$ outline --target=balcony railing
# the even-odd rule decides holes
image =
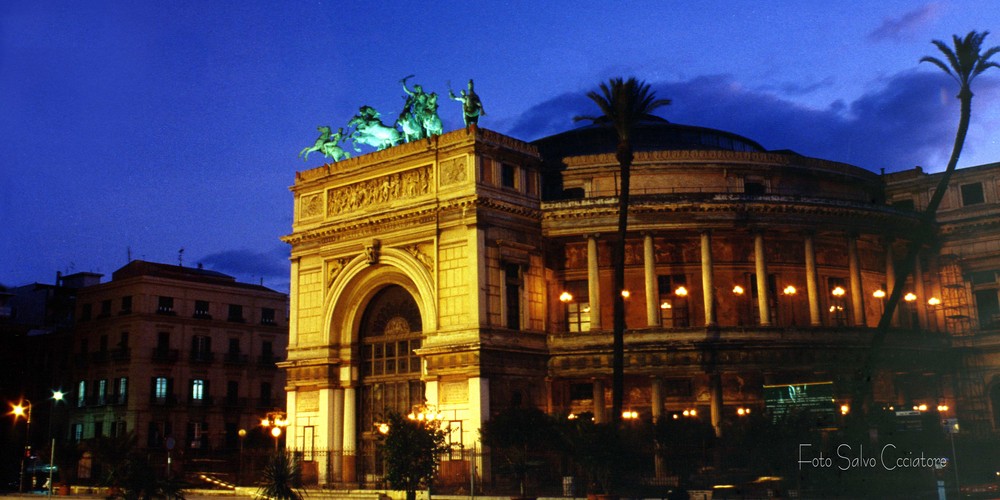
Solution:
[[[190,361],[200,363],[210,363],[214,361],[214,353],[210,351],[204,351],[196,350],[190,352]]]
[[[243,354],[238,352],[226,352],[224,359],[224,363],[229,364],[239,364],[237,365],[247,364],[249,359],[248,355]]]
[[[152,354],[152,360],[159,362],[176,362],[179,357],[179,350],[175,349],[170,349],[157,347],[153,349]]]

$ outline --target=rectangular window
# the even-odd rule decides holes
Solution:
[[[844,278],[830,277],[828,281],[829,306],[828,311],[830,315],[832,325],[837,326],[846,326],[848,317],[847,310],[848,296]]]
[[[86,380],[79,380],[77,388],[77,407],[84,407],[86,403]]]
[[[101,421],[95,421],[94,426],[94,437],[102,437],[104,436],[103,427],[103,422]]]
[[[154,397],[159,400],[165,400],[168,396],[168,389],[169,385],[167,377],[156,377],[154,380]]]
[[[686,276],[681,274],[661,275],[657,277],[658,283],[660,318],[662,327],[690,327],[690,321],[688,297],[688,291],[686,283]]]
[[[117,379],[116,388],[116,398],[118,404],[123,404],[127,403],[128,385],[128,381],[127,377],[121,377]]]
[[[83,304],[81,307],[80,320],[85,321],[90,320],[92,316],[92,304]]]
[[[100,317],[106,317],[110,316],[111,312],[111,301],[112,300],[108,299],[101,302],[101,308]]]
[[[966,184],[960,186],[962,201],[962,206],[967,206],[985,203],[985,200],[982,183],[974,183],[972,184]]]
[[[584,332],[590,330],[591,311],[589,301],[589,291],[587,281],[571,281],[566,283],[566,293],[560,297],[560,300],[566,304],[567,324],[567,328],[569,332]]]
[[[72,435],[73,437],[73,441],[78,443],[82,441],[83,437],[83,423],[77,423],[73,425]]]
[[[205,386],[206,382],[202,379],[194,379],[191,383],[191,399],[195,401],[201,401],[205,399]]]
[[[123,296],[121,304],[121,309],[120,314],[127,314],[132,312],[132,296]]]
[[[979,323],[981,329],[992,329],[1000,327],[1000,300],[998,300],[998,289],[983,289],[974,291],[974,296]]]
[[[515,263],[503,263],[504,283],[503,282],[504,289],[503,300],[504,326],[509,329],[518,330],[522,328],[521,300],[523,293],[523,282],[521,266]]]
[[[268,407],[272,405],[271,384],[263,381],[260,385],[260,406],[264,407]]]
[[[516,166],[505,163],[501,164],[501,186],[507,188],[517,189],[517,171]]]
[[[192,361],[207,362],[212,361],[211,342],[211,337],[204,335],[194,335],[192,338],[191,357]]]
[[[162,314],[174,314],[174,301],[173,297],[160,296],[158,299],[158,304],[157,313]]]
[[[102,379],[97,382],[97,405],[103,405],[107,404],[107,390],[108,388],[106,379]]]
[[[228,310],[228,321],[233,322],[244,322],[243,311],[243,306],[235,304],[230,304]]]
[[[275,324],[275,310],[271,308],[261,308],[261,324],[270,325]]]
[[[209,313],[209,301],[195,300],[195,308],[194,317],[204,319],[210,319],[211,317]]]

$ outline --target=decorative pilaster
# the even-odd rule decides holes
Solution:
[[[357,482],[356,468],[357,452],[357,428],[356,393],[355,387],[348,387],[344,389],[344,409],[343,432],[343,461],[342,465],[343,473],[343,480],[345,483],[352,484]]]

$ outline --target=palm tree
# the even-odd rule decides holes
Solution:
[[[627,226],[630,178],[630,170],[633,160],[632,131],[638,122],[653,117],[652,112],[656,109],[670,104],[670,99],[656,99],[648,84],[633,77],[625,80],[619,77],[600,84],[600,93],[592,91],[586,95],[596,103],[602,114],[598,116],[576,116],[573,121],[587,120],[599,124],[612,123],[618,138],[616,156],[620,169],[620,180],[618,234],[615,244],[613,272],[613,342],[612,421],[617,424],[621,417],[624,388],[624,331],[625,327],[624,302],[621,292],[624,288],[625,242]],[[593,313],[600,314],[600,310]]]
[[[902,296],[906,279],[914,270],[921,247],[930,241],[933,236],[933,225],[936,213],[958,162],[965,141],[971,114],[971,103],[972,97],[971,84],[975,77],[991,67],[1000,67],[999,63],[988,60],[1000,51],[1000,47],[995,47],[982,51],[982,44],[989,31],[980,32],[972,31],[963,38],[953,34],[953,48],[939,40],[931,41],[944,56],[944,60],[926,55],[919,61],[932,63],[958,82],[960,88],[957,97],[960,101],[960,118],[949,162],[921,218],[921,228],[911,242],[903,261],[898,269],[894,287],[887,301],[872,342],[872,348],[869,353],[864,369],[864,376],[860,382],[865,387],[862,402],[866,402],[871,393],[867,378],[870,379],[873,360],[884,340],[894,312]]]

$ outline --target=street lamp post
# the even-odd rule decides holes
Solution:
[[[30,429],[32,405],[30,400],[23,399],[17,404],[11,406],[15,421],[19,418],[23,417],[26,421],[25,442],[24,449],[21,457],[19,479],[19,492],[23,494],[24,490],[25,462],[25,458],[30,455]]]
[[[284,428],[289,426],[285,412],[275,411],[273,412],[268,412],[265,417],[261,421],[261,426],[267,428],[271,428],[270,433],[274,438],[275,448],[275,452],[277,452],[279,440]]]
[[[51,409],[49,417],[48,433],[51,441],[49,472],[47,492],[47,496],[51,497],[53,486],[54,488],[53,479],[54,461],[56,440],[52,433],[52,425],[55,413],[56,404],[64,399],[65,393],[58,389],[52,391],[51,404]]]

